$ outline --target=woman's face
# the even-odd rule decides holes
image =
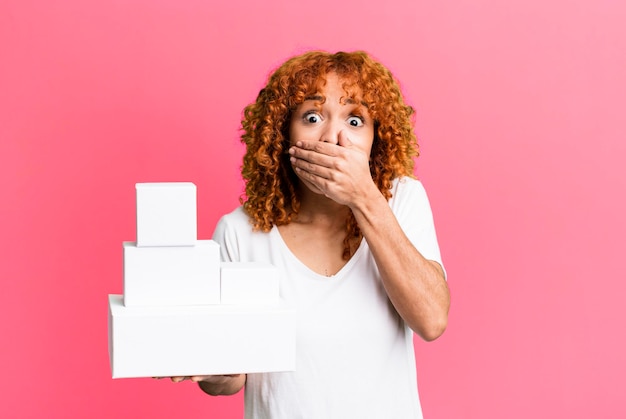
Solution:
[[[371,152],[374,136],[374,122],[368,113],[365,105],[355,102],[347,97],[342,85],[343,81],[334,73],[328,73],[326,79],[326,85],[315,95],[308,98],[296,108],[292,115],[289,130],[290,145],[295,145],[297,141],[319,141],[337,144],[340,133],[349,139],[352,144],[369,156]],[[312,188],[305,180],[306,185]]]

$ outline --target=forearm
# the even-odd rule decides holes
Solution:
[[[373,255],[382,278],[383,284],[391,302],[399,314],[412,329],[425,340],[430,341],[440,336],[446,328],[450,299],[449,292],[442,268],[438,263],[425,259],[409,240],[398,223],[385,198],[377,191],[372,191],[350,207]]]
[[[212,396],[225,395],[231,395],[240,391],[245,384],[247,376],[246,374],[236,374],[238,375],[212,376],[197,381],[199,386],[202,391]]]

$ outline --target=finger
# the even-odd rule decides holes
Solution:
[[[291,163],[300,163],[295,165],[305,170],[310,170],[314,168],[311,166],[307,166],[305,162],[311,165],[319,166],[322,168],[333,168],[336,161],[339,157],[339,153],[332,152],[319,152],[314,149],[310,150],[295,146],[290,149],[289,151],[291,158]],[[331,145],[331,148],[340,148],[336,145]],[[321,147],[318,149],[327,148],[329,147]]]
[[[297,152],[299,151],[303,153],[323,155],[332,157],[336,156],[339,151],[339,147],[335,144],[319,141],[297,141],[295,145],[292,149]]]
[[[176,383],[181,382],[188,378],[189,377],[171,377],[171,381]]]
[[[326,196],[328,196],[327,194],[328,184],[330,180],[321,177],[315,174],[307,172],[301,169],[295,168],[296,172],[300,178],[307,181],[316,188],[322,193]]]
[[[292,157],[291,160],[292,165],[295,171],[299,173],[305,173],[311,176],[323,178],[328,178],[329,175],[327,167],[317,164],[309,162],[305,160]]]

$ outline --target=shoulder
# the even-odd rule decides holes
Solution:
[[[417,179],[409,177],[403,177],[394,179],[392,189],[392,196],[389,201],[392,211],[402,226],[421,229],[426,225],[432,224],[433,220],[432,212],[429,200],[425,189],[421,181]]]
[[[391,206],[402,204],[407,202],[416,201],[428,202],[426,191],[421,181],[417,179],[405,176],[394,179],[392,185],[392,196],[389,201]]]
[[[231,212],[222,216],[216,226],[213,235],[213,239],[221,243],[230,238],[232,239],[239,236],[243,235],[252,230],[252,227],[249,221],[249,218],[241,206],[235,209]]]
[[[251,217],[245,211],[241,205],[231,212],[224,215],[219,219],[214,232],[214,236],[231,236],[244,237],[247,239],[256,239],[260,237],[266,237],[268,233],[254,228],[253,221]]]
[[[251,229],[250,219],[243,209],[243,206],[239,206],[229,213],[222,216],[218,223],[218,227],[221,225],[226,228],[226,227],[233,228],[240,228],[244,227],[250,229]]]
[[[404,176],[393,179],[393,188],[415,189],[420,190],[424,190],[424,187],[422,183],[419,179],[407,176]]]
[[[231,212],[222,216],[217,225],[213,234],[213,240],[217,242],[220,246],[221,257],[223,261],[242,261],[265,260],[260,257],[258,252],[265,252],[268,248],[269,234],[258,231],[254,231],[249,217],[241,206]]]

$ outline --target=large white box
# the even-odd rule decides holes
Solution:
[[[219,244],[212,240],[198,240],[194,246],[188,247],[137,247],[134,242],[123,242],[124,302],[126,306],[158,306],[216,304],[220,304],[220,257]]]
[[[159,377],[292,371],[296,368],[296,311],[282,301],[274,305],[251,306],[245,305],[226,305],[175,307],[124,307],[121,295],[109,295],[109,355],[113,378],[148,377]]]
[[[136,241],[138,247],[151,246],[193,246],[197,238],[197,221],[196,186],[190,182],[170,182],[166,183],[136,183],[136,220],[137,234]]]
[[[279,276],[277,268],[270,263],[262,262],[222,262],[221,267],[221,304],[276,304],[279,300]]]

